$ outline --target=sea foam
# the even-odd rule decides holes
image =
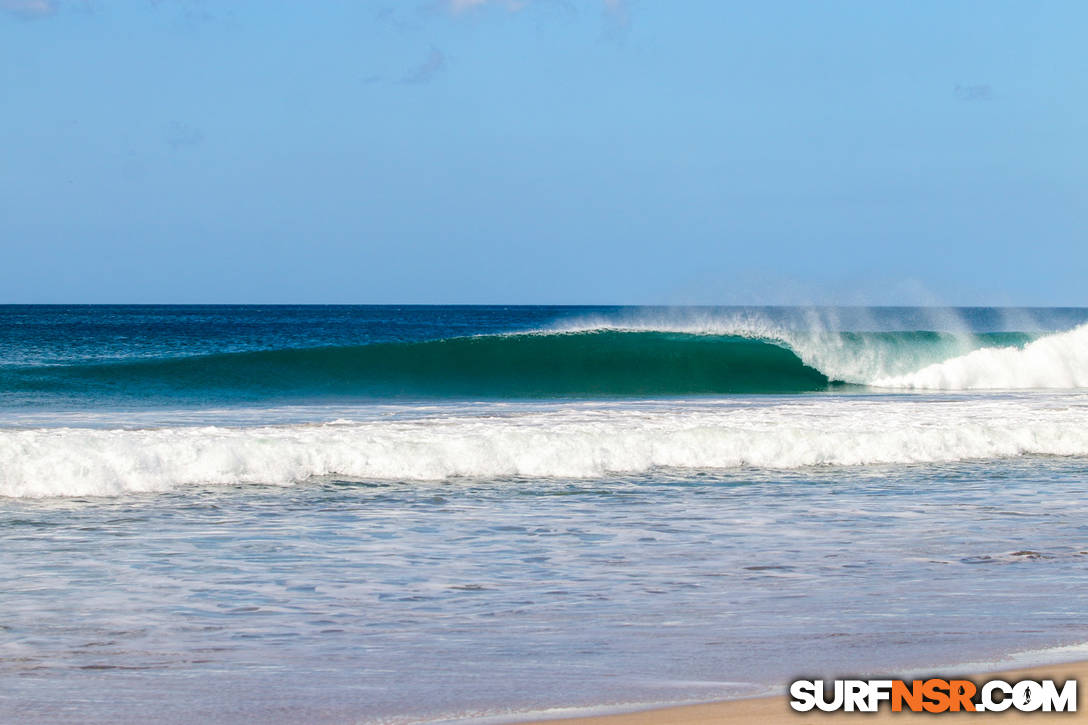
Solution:
[[[934,390],[1026,389],[1072,389],[1088,387],[1088,325],[1082,325],[1069,331],[1046,336],[1019,347],[981,348],[960,356],[926,366],[915,372],[904,375],[883,377],[868,381],[874,387]]]
[[[108,496],[132,492],[169,490],[184,485],[290,484],[321,476],[390,481],[532,477],[590,478],[667,468],[687,470],[751,467],[776,468],[946,462],[1032,455],[1088,456],[1088,397],[1077,395],[966,399],[881,399],[845,397],[643,408],[635,405],[561,405],[500,415],[450,414],[406,420],[258,426],[176,426],[144,429],[46,428],[0,430],[0,495],[15,497]]]

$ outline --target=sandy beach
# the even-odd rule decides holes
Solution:
[[[917,717],[913,712],[893,713],[884,708],[877,714],[859,713],[827,713],[819,712],[799,713],[791,710],[788,696],[763,697],[702,704],[657,708],[633,712],[594,716],[539,720],[540,723],[563,723],[567,725],[657,725],[663,723],[679,725],[759,723],[769,725],[816,720],[830,723],[865,722],[894,722],[901,718]],[[1080,684],[1088,674],[1088,661],[1076,662],[990,673],[969,677],[976,682],[994,679],[1002,679],[1010,682],[1022,679],[1052,679],[1061,682],[1075,678]],[[944,713],[943,717],[954,717],[974,722],[984,719],[1000,718],[1004,721],[1042,723],[1075,723],[1088,722],[1088,710],[1083,709],[1083,696],[1078,691],[1078,711],[1070,713],[1017,712],[1012,710],[999,713]],[[924,719],[934,717],[928,713],[921,713]]]

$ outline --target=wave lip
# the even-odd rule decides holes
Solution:
[[[930,401],[824,398],[766,404],[690,407],[572,406],[502,415],[454,415],[406,420],[247,427],[184,426],[134,430],[110,430],[79,428],[0,430],[0,495],[11,497],[103,496],[168,490],[187,485],[291,484],[320,476],[403,482],[454,479],[501,479],[509,477],[592,478],[664,468],[687,470],[936,463],[1033,455],[1088,456],[1088,398],[1064,395],[1059,406],[1051,396]]]

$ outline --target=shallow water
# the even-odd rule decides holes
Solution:
[[[1088,459],[1030,458],[937,465],[691,474],[667,471],[595,480],[461,480],[433,483],[316,481],[292,487],[211,487],[102,499],[8,501],[0,514],[0,609],[5,612],[0,713],[6,719],[132,721],[152,715],[165,722],[250,720],[401,721],[559,706],[717,698],[751,694],[801,674],[891,670],[980,659],[1084,639],[1088,588]]]

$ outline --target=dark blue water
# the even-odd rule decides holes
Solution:
[[[384,306],[142,305],[48,306],[0,305],[0,366],[40,365],[173,357],[248,351],[360,345],[384,342],[408,342],[533,329],[545,326],[562,317],[605,308],[490,306]]]

